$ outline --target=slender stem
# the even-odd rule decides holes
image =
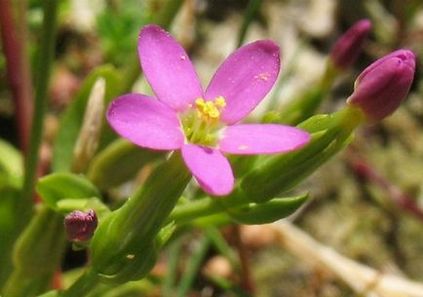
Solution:
[[[154,15],[154,16],[150,22],[158,24],[166,29],[168,29],[174,19],[182,4],[182,0],[166,0],[158,13]],[[128,67],[124,71],[124,75],[125,79],[122,86],[122,93],[130,91],[141,73],[140,71],[139,60],[138,54],[134,54],[129,60]]]
[[[212,244],[218,253],[225,257],[230,263],[233,267],[238,267],[239,265],[238,260],[239,260],[235,252],[234,251],[222,235],[220,231],[215,227],[210,227],[205,230],[205,231]]]
[[[93,289],[99,284],[99,279],[96,273],[90,270],[88,270],[67,290],[62,293],[62,297],[76,297],[85,296]]]
[[[237,47],[240,47],[243,43],[245,39],[247,30],[253,19],[259,9],[261,4],[261,0],[250,0],[247,7],[245,12],[243,21],[239,34]]]
[[[30,75],[30,69],[25,45],[26,35],[26,17],[25,13],[26,7],[26,1],[22,0],[18,2],[18,8],[17,21],[13,16],[13,7],[10,0],[0,0],[0,29],[1,37],[6,63],[6,73],[8,82],[10,86],[15,107],[16,121],[20,146],[23,152],[27,152],[32,108],[32,87]]]
[[[187,268],[181,279],[180,284],[177,291],[177,296],[180,297],[188,296],[188,294],[194,282],[195,278],[199,273],[200,266],[203,261],[210,246],[210,241],[208,237],[204,236],[200,241],[197,248],[194,252],[189,261],[187,265]]]
[[[156,23],[165,28],[169,28],[181,6],[183,2],[182,0],[167,0],[163,5],[163,6],[158,13],[154,18],[155,18]]]
[[[170,215],[168,221],[173,221],[178,224],[186,223],[198,218],[209,216],[223,211],[228,208],[242,205],[249,202],[244,197],[236,192],[223,199],[217,199],[208,197],[194,201],[190,201],[189,203],[175,207],[175,208]]]
[[[231,230],[232,235],[234,239],[235,246],[238,253],[239,258],[241,267],[241,286],[249,295],[254,295],[255,289],[255,285],[251,273],[249,258],[246,248],[242,240],[240,226],[238,225],[233,225]]]
[[[166,275],[165,275],[162,287],[162,296],[166,297],[170,297],[174,296],[175,284],[177,278],[178,270],[178,263],[180,258],[182,247],[182,238],[178,238],[169,248],[168,253],[168,266]]]
[[[409,196],[405,193],[398,187],[390,182],[389,180],[384,177],[364,159],[353,156],[347,160],[352,169],[359,177],[371,182],[379,187],[385,191],[392,202],[396,204],[400,208],[405,211],[417,218],[418,220],[423,221],[423,209],[420,207],[418,205],[413,198]]]
[[[47,90],[50,74],[50,67],[53,59],[54,51],[56,26],[57,8],[59,1],[55,0],[44,0],[44,14],[42,32],[42,38],[40,43],[39,58],[37,70],[38,75],[37,80],[35,96],[35,106],[33,114],[30,141],[28,153],[25,165],[25,173],[21,199],[19,202],[20,220],[22,228],[29,219],[31,215],[31,207],[35,180],[42,134],[44,115],[47,103]]]

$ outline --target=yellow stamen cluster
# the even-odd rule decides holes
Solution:
[[[202,98],[200,98],[196,99],[195,104],[198,114],[198,116],[204,120],[209,121],[218,120],[220,117],[222,109],[226,106],[226,102],[224,98],[225,97],[219,96],[213,101],[206,101]]]
[[[226,105],[225,97],[219,96],[212,100],[207,101],[202,98],[196,99],[194,103],[181,117],[181,121],[185,136],[188,142],[208,146],[214,146],[217,144],[218,136],[218,132],[222,126],[220,120],[221,114]]]

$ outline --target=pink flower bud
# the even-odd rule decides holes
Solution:
[[[379,59],[366,68],[359,76],[355,83],[355,89],[352,95],[348,98],[347,103],[360,107],[369,120],[380,120],[394,112],[407,95],[412,83],[414,75],[416,62],[414,53],[409,50],[402,49],[393,52]]]
[[[352,65],[356,60],[361,52],[362,46],[367,36],[371,29],[372,25],[370,21],[366,19],[357,22],[344,33],[336,42],[332,48],[330,54],[332,61],[336,67],[341,69],[345,69]]]
[[[66,233],[69,240],[75,242],[79,242],[88,241],[92,237],[95,230],[97,226],[97,217],[94,210],[88,210],[88,212],[74,211],[69,214],[65,216],[65,220],[64,221]]]

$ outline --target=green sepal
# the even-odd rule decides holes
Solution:
[[[123,139],[117,139],[100,152],[91,162],[87,174],[88,178],[99,188],[105,190],[119,185],[129,180],[136,175],[143,166],[149,163],[156,161],[161,158],[164,158],[165,154],[163,153],[151,150],[143,149]]]
[[[60,172],[62,173],[54,173],[41,178],[36,185],[36,190],[47,206],[56,211],[63,212],[67,212],[74,209],[83,208],[87,201],[93,197],[101,197],[101,196],[98,190],[91,182],[81,175],[78,175],[70,173]]]
[[[277,220],[287,217],[293,213],[307,200],[308,196],[307,194],[299,196],[293,197],[279,198],[275,198],[267,202],[258,204],[252,202],[250,205],[235,209],[228,210],[228,214],[238,223],[243,224],[264,224],[271,223]]]
[[[103,282],[109,282],[120,283],[141,278],[150,270],[156,259],[157,236],[161,228],[166,221],[169,214],[191,178],[179,152],[174,152],[169,159],[155,168],[147,180],[141,187],[123,206],[106,217],[97,229],[91,242],[92,269],[101,276]]]
[[[106,105],[117,95],[120,79],[115,69],[112,66],[106,65],[98,68],[91,72],[84,82],[80,90],[64,114],[60,123],[60,126],[53,150],[53,154],[52,165],[53,171],[70,171],[73,159],[74,146],[78,137],[82,124],[88,99],[93,86],[98,78],[102,77],[106,80],[105,103]]]
[[[240,185],[242,191],[251,201],[259,203],[264,202],[289,190],[307,177],[325,162],[346,146],[351,140],[353,131],[363,119],[362,113],[358,110],[354,108],[347,107],[340,111],[330,115],[324,116],[319,115],[311,118],[303,123],[299,127],[311,132],[311,141],[301,149],[289,153],[276,156],[267,157],[261,157],[257,163],[259,165],[241,180]]]

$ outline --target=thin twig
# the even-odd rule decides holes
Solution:
[[[303,231],[286,221],[280,221],[274,224],[262,226],[265,228],[270,228],[275,231],[276,238],[278,243],[300,259],[313,264],[334,274],[350,286],[354,291],[363,296],[372,297],[396,297],[400,296],[407,297],[423,297],[423,284],[409,280],[405,278],[380,272],[370,267],[356,262],[339,254],[334,250],[316,241]]]

